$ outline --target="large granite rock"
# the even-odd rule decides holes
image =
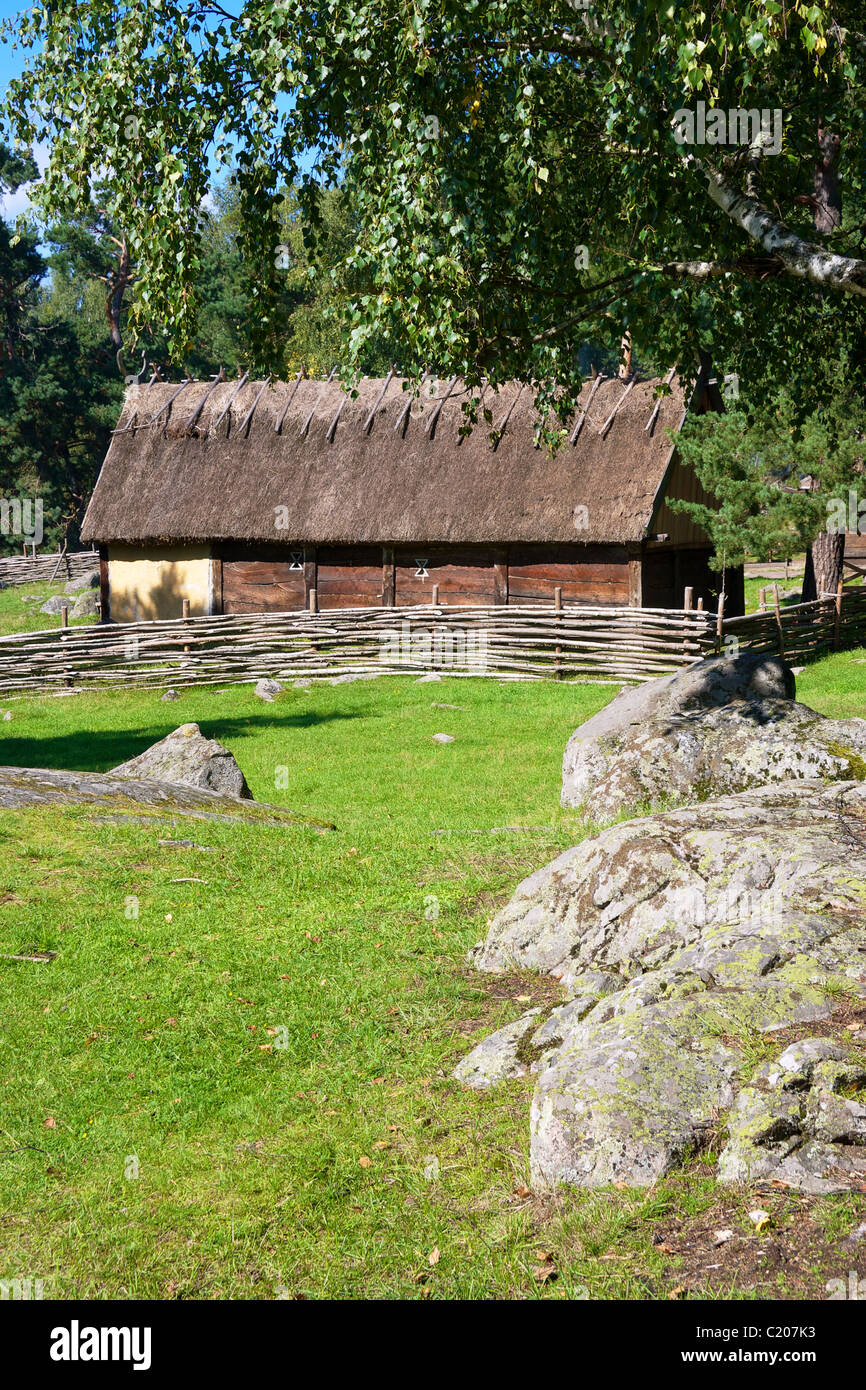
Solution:
[[[866,719],[830,720],[794,700],[795,683],[792,671],[777,659],[747,652],[735,658],[712,658],[675,675],[623,692],[571,736],[563,760],[562,802],[597,822],[610,821],[621,812],[716,796],[796,778],[842,780],[866,776]]]
[[[196,723],[188,723],[180,727],[136,757],[113,769],[113,775],[132,778],[145,778],[207,789],[243,799],[252,799],[252,795],[241,770],[230,751],[216,741],[205,739]]]
[[[562,982],[565,1001],[524,1038],[516,1023],[503,1043],[537,1075],[531,1114],[531,1164],[536,1184],[651,1184],[714,1134],[731,1106],[730,1134],[720,1177],[733,1181],[791,1158],[777,1124],[754,1127],[755,1113],[771,1118],[778,1098],[753,1075],[753,1039],[782,1029],[808,1031],[830,1019],[839,1000],[866,996],[866,784],[810,782],[769,787],[613,826],[564,854],[522,883],[471,956],[477,968],[495,973],[522,967],[551,974]],[[837,1062],[843,1071],[817,1075],[796,1132],[808,1147],[800,1167],[788,1161],[783,1180],[811,1191],[844,1190],[866,1173],[866,1136],[860,1111],[866,1096],[849,1090],[866,1071],[866,1056],[851,1043]],[[486,1084],[498,1072],[488,1039],[484,1057],[470,1056],[460,1066],[460,1077],[472,1084]],[[502,1075],[515,1075],[514,1064],[503,1060]]]

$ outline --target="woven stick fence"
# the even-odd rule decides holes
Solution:
[[[0,588],[50,581],[54,579],[67,581],[99,568],[99,554],[93,551],[66,553],[62,551],[53,554],[33,556],[6,557],[0,558]]]
[[[838,595],[784,608],[777,603],[746,617],[723,619],[687,605],[681,610],[570,606],[360,608],[318,612],[204,617],[24,633],[0,639],[0,694],[59,688],[192,686],[254,681],[264,677],[286,679],[442,672],[457,676],[494,676],[500,679],[564,679],[612,682],[640,682],[675,671],[718,651],[731,651],[733,638],[740,648],[782,655],[789,662],[804,663],[828,652],[866,643],[866,586],[841,586]]]
[[[769,603],[761,611],[738,618],[726,619],[723,624],[723,642],[733,638],[750,650],[781,655],[788,663],[803,664],[834,651],[866,644],[866,586],[841,584],[835,596],[823,595],[815,601],[786,606],[781,605],[775,588]]]
[[[716,618],[697,610],[568,607],[556,609],[549,607],[430,607],[345,609],[311,613],[215,616],[132,624],[113,624],[20,634],[0,639],[0,691],[6,694],[56,687],[201,685],[250,681],[259,679],[445,672],[453,675],[624,681],[645,681],[692,663],[714,650]]]

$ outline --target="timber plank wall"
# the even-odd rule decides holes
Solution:
[[[688,586],[707,608],[716,607],[717,581],[708,568],[709,552],[705,547],[645,553],[640,548],[621,545],[449,545],[310,547],[274,547],[213,543],[217,581],[214,585],[214,612],[225,615],[291,611],[309,608],[311,591],[315,591],[319,610],[364,607],[408,607],[431,603],[435,588],[440,604],[465,606],[554,605],[557,588],[564,603],[596,606],[673,607]]]

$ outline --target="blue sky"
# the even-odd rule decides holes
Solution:
[[[28,54],[19,50],[13,51],[9,43],[0,43],[0,91],[5,92],[10,80],[21,73],[25,65]],[[30,206],[26,185],[14,194],[9,195],[4,199],[0,197],[0,211],[8,220],[22,212],[26,212]],[[0,0],[0,21],[14,18],[27,7],[13,0]],[[41,169],[46,161],[47,151],[37,147],[33,153]],[[312,155],[301,164],[312,164]],[[282,97],[280,101],[285,102],[286,98]]]
[[[27,55],[20,50],[13,51],[10,43],[0,43],[0,89],[4,94],[11,79],[21,73],[25,65]],[[26,186],[14,194],[0,199],[0,209],[7,218],[14,218],[18,213],[26,211],[30,206]],[[26,7],[9,0],[0,0],[0,22],[14,17]],[[34,152],[40,166],[44,161],[43,152],[38,150]]]

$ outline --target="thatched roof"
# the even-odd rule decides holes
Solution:
[[[376,543],[639,542],[645,535],[673,453],[666,427],[680,428],[688,393],[676,379],[654,415],[656,382],[634,381],[626,396],[626,383],[615,378],[585,384],[569,437],[589,404],[579,434],[554,455],[536,444],[536,412],[532,389],[514,384],[484,394],[483,407],[492,411],[492,426],[481,418],[471,434],[463,437],[465,387],[458,381],[442,404],[450,383],[441,379],[433,396],[428,383],[415,402],[397,377],[388,382],[364,379],[354,400],[336,382],[262,383],[190,383],[178,393],[177,383],[131,386],[83,525],[86,542],[277,541],[329,544]],[[588,530],[575,527],[575,508],[588,508]]]

